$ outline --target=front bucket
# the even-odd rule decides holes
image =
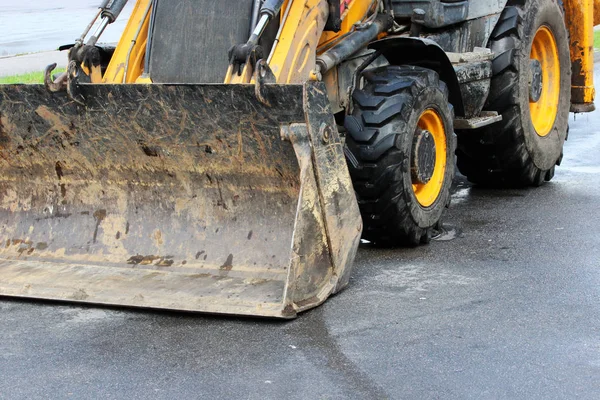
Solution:
[[[300,311],[317,305],[348,283],[348,275],[361,235],[361,222],[338,134],[323,85],[316,82],[303,85],[266,85],[261,88],[262,103],[257,100],[254,85],[79,85],[85,107],[72,101],[63,93],[50,93],[38,85],[0,85],[0,295],[103,304],[216,313],[292,318]]]

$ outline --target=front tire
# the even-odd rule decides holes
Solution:
[[[492,186],[538,186],[553,178],[556,165],[560,164],[564,142],[567,135],[570,104],[571,66],[568,33],[560,0],[530,0],[524,1],[511,0],[503,12],[499,21],[493,32],[488,46],[495,54],[490,92],[484,110],[496,111],[504,117],[502,121],[474,132],[467,132],[458,138],[458,168],[471,182]]]
[[[364,86],[356,90],[353,96],[354,106],[352,114],[346,117],[345,126],[347,131],[346,154],[364,225],[363,238],[381,246],[414,245],[430,242],[432,229],[440,220],[443,212],[450,200],[450,189],[454,174],[455,137],[453,130],[453,108],[448,102],[448,90],[435,71],[413,66],[384,66],[367,71],[363,74]]]

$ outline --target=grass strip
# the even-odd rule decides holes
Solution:
[[[39,84],[43,83],[44,79],[44,71],[39,71],[37,72],[32,72],[23,74],[19,74],[10,76],[0,77],[0,84]],[[53,75],[59,74],[65,71],[65,68],[59,68],[53,71]]]

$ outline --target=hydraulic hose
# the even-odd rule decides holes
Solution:
[[[118,17],[124,8],[128,1],[129,0],[105,0],[103,10],[101,16],[105,18],[109,19],[109,23],[113,23]]]
[[[323,74],[347,59],[355,53],[376,39],[379,34],[386,31],[392,27],[393,21],[388,14],[379,14],[372,22],[363,28],[355,31],[350,34],[343,40],[329,49],[321,55],[317,57],[317,65],[321,74]]]
[[[118,17],[127,3],[128,0],[104,0],[101,6],[101,16],[102,18],[99,26],[95,32],[90,38],[87,43],[87,45],[95,45],[102,34],[108,25],[114,22]]]

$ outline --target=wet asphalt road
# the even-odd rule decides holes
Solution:
[[[127,398],[286,399],[540,399],[600,399],[600,112],[573,120],[563,163],[552,182],[539,189],[498,191],[473,188],[461,178],[445,221],[459,228],[462,233],[452,240],[435,242],[425,248],[397,250],[360,249],[350,287],[320,307],[290,322],[268,321],[73,306],[10,300],[0,300],[0,399]]]

